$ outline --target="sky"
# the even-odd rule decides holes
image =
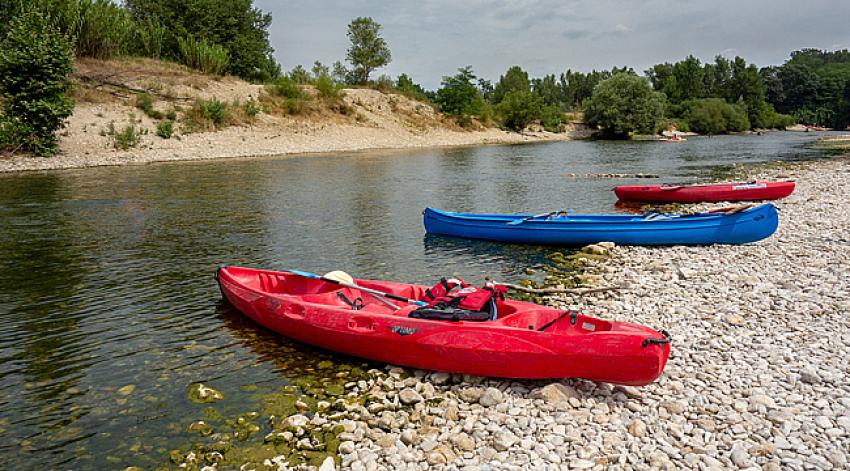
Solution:
[[[442,76],[454,74],[458,67],[471,65],[477,75],[495,81],[512,65],[520,65],[534,77],[571,70],[587,71],[627,65],[640,72],[659,62],[674,62],[691,54],[706,62],[720,54],[731,58],[737,55],[759,66],[783,64],[791,51],[809,47],[832,50],[850,48],[850,0],[467,0],[388,0],[255,0],[255,6],[274,16],[269,35],[278,60],[286,71],[299,64],[309,69],[316,59],[328,64],[344,59],[349,44],[346,34],[348,22],[359,16],[370,16],[383,26],[383,35],[392,52],[392,63],[377,72],[395,76],[405,72],[428,89],[438,88]]]

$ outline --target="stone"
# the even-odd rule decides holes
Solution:
[[[675,401],[665,401],[660,405],[668,412],[673,415],[679,415],[683,413],[687,410],[687,406],[681,402]]]
[[[401,402],[406,405],[410,405],[419,403],[424,400],[420,394],[414,390],[410,388],[406,388],[401,390],[398,395]]]
[[[434,384],[439,385],[443,385],[448,383],[451,378],[451,374],[444,372],[436,372],[431,374],[430,379]]]
[[[341,454],[349,454],[354,452],[355,450],[355,443],[352,441],[344,441],[339,444],[338,448],[338,452]]]
[[[285,428],[302,428],[306,426],[309,420],[306,416],[300,414],[296,414],[288,417],[282,423]]]
[[[475,442],[468,435],[464,433],[459,433],[461,434],[453,435],[450,439],[451,443],[460,450],[465,451],[473,451],[475,448]]]
[[[325,458],[318,470],[319,471],[336,471],[336,466],[333,458],[329,456],[329,457]]]
[[[503,399],[503,394],[498,388],[488,387],[479,399],[478,403],[485,407],[490,407],[502,403]]]
[[[822,380],[816,370],[810,369],[805,369],[800,372],[800,381],[807,384],[819,384]]]
[[[493,444],[495,449],[498,451],[505,451],[511,448],[519,439],[512,433],[508,431],[500,431],[495,435]]]
[[[118,390],[119,394],[126,396],[132,394],[135,389],[135,385],[131,384],[122,387]]]
[[[420,447],[423,451],[427,453],[435,449],[439,445],[437,441],[433,439],[429,438],[427,438],[421,441]]]
[[[468,403],[477,403],[485,391],[481,388],[475,387],[469,387],[461,390],[458,395],[461,400]]]
[[[558,383],[553,383],[540,388],[533,390],[530,396],[533,399],[540,399],[548,403],[560,405],[569,404],[569,399],[579,399],[580,395],[574,388]]]
[[[200,383],[197,383],[190,386],[187,391],[187,399],[195,403],[212,403],[224,399],[223,393],[213,388],[204,385]]]
[[[630,434],[636,437],[642,437],[646,436],[647,430],[647,426],[642,420],[638,419],[634,419],[630,424],[628,430]]]
[[[405,429],[400,435],[400,439],[404,444],[409,446],[416,445],[419,441],[419,437],[416,431],[409,429]]]

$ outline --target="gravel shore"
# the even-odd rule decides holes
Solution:
[[[555,382],[514,382],[393,368],[373,381],[361,382],[360,394],[369,391],[371,402],[353,409],[355,420],[345,422],[339,452],[343,469],[362,470],[393,469],[750,469],[755,470],[850,469],[850,385],[846,358],[850,353],[850,219],[846,204],[850,197],[850,160],[838,159],[752,174],[753,179],[789,176],[798,182],[797,192],[778,204],[781,219],[779,231],[767,241],[741,246],[649,248],[616,246],[608,259],[595,266],[601,284],[629,283],[630,289],[596,295],[571,306],[600,317],[634,322],[669,330],[675,338],[666,372],[657,382],[641,389],[575,380]],[[568,299],[555,303],[567,308]]]

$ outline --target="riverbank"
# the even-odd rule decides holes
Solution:
[[[0,173],[139,164],[158,162],[359,151],[382,149],[402,149],[557,141],[588,137],[590,132],[581,125],[568,124],[563,133],[535,132],[516,133],[474,124],[471,129],[463,128],[428,104],[399,94],[363,88],[342,90],[337,101],[322,100],[311,87],[304,87],[304,99],[295,105],[270,98],[263,86],[251,84],[232,77],[212,78],[178,65],[145,59],[128,59],[119,61],[83,60],[77,63],[75,96],[76,107],[60,137],[60,152],[56,157],[44,158],[20,155],[0,156]],[[225,109],[222,123],[213,123],[199,111],[203,103],[216,99]],[[125,137],[123,150],[116,145],[116,134],[131,127],[136,141]],[[164,138],[159,135],[158,126],[165,120],[172,122],[174,135]]]
[[[630,321],[670,330],[675,340],[665,373],[657,382],[642,388],[622,387],[577,380],[553,382],[517,382],[393,369],[390,378],[373,383],[376,405],[363,408],[340,439],[339,452],[343,469],[480,469],[647,469],[847,469],[850,444],[850,389],[847,366],[850,299],[848,240],[850,225],[845,202],[850,198],[850,160],[841,159],[750,171],[747,178],[794,178],[799,186],[792,196],[776,203],[780,210],[781,226],[773,237],[755,244],[739,246],[647,248],[615,247],[607,260],[595,262],[595,283],[606,285],[627,283],[631,289],[599,294],[576,301],[552,298],[551,304],[583,310],[603,318]]]

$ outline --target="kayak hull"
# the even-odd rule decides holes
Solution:
[[[400,308],[396,311],[362,292],[319,280],[308,279],[287,273],[235,267],[222,267],[216,274],[223,297],[238,310],[258,323],[280,334],[314,346],[375,361],[423,369],[484,376],[533,379],[560,378],[578,378],[629,385],[645,385],[655,380],[665,368],[670,349],[666,334],[643,326],[622,322],[611,322],[583,315],[564,315],[564,311],[512,300],[498,301],[499,318],[493,321],[479,322],[454,322],[411,318],[407,315],[416,307],[394,302]],[[424,286],[362,280],[355,280],[358,285],[417,299],[424,298]],[[361,297],[365,306],[359,310],[353,310],[336,295],[338,291],[351,299]]]
[[[708,213],[687,216],[669,215],[653,218],[640,215],[571,215],[550,220],[534,219],[515,224],[531,215],[498,215],[455,213],[428,208],[423,213],[426,232],[432,234],[503,242],[548,245],[578,246],[608,241],[621,245],[691,245],[740,244],[758,241],[772,235],[778,226],[778,215],[775,207],[769,203],[732,214]]]
[[[789,196],[795,189],[795,182],[754,182],[750,183],[742,183],[707,185],[677,186],[639,185],[619,186],[614,189],[619,200],[663,203],[682,202],[690,203],[694,202],[751,201],[776,200]]]

